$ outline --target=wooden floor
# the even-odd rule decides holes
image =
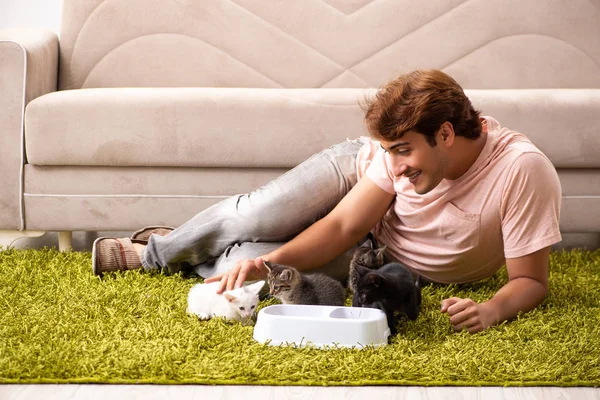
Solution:
[[[292,399],[313,400],[353,400],[408,399],[413,400],[428,399],[493,400],[508,399],[547,400],[600,400],[600,388],[565,388],[543,387],[510,388],[496,387],[328,387],[278,387],[256,386],[207,386],[185,385],[86,385],[75,384],[71,385],[0,385],[0,400],[73,400],[77,399],[88,400],[108,400],[138,399],[143,400],[168,399],[187,400],[191,399],[272,400]]]

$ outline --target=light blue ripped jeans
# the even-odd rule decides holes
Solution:
[[[250,193],[230,197],[204,210],[166,236],[152,235],[142,255],[142,265],[148,270],[168,267],[172,271],[194,269],[197,274],[205,278],[227,272],[241,259],[253,259],[274,250],[293,238],[332,210],[357,182],[356,159],[359,149],[366,143],[365,139],[356,139],[337,144],[311,157],[296,167],[262,187]],[[329,263],[314,270],[342,280],[347,277],[349,264],[354,248]]]

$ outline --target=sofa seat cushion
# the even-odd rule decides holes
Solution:
[[[179,88],[109,88],[61,91],[43,96],[30,103],[26,111],[26,149],[28,162],[37,165],[190,167],[251,167],[288,168],[296,165],[314,153],[343,140],[365,135],[358,101],[364,96],[364,91],[356,89],[306,89],[290,90],[266,89]]]
[[[342,140],[366,135],[360,104],[374,94],[374,90],[354,89],[152,88],[105,88],[61,91],[38,97],[27,106],[25,120],[25,141],[28,162],[35,165],[106,166],[291,168],[314,153]],[[600,119],[596,117],[600,104],[600,89],[540,89],[536,90],[466,90],[476,108],[500,121],[502,125],[524,133],[546,154],[557,168],[600,168]]]

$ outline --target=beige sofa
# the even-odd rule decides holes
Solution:
[[[359,103],[383,83],[401,73],[421,68],[438,68],[458,79],[477,108],[509,127],[526,133],[554,162],[563,186],[561,230],[597,242],[600,229],[600,7],[596,0],[495,0],[482,2],[438,0],[415,4],[393,0],[202,0],[64,0],[61,36],[43,30],[0,31],[0,229],[4,236],[36,235],[46,231],[60,231],[60,248],[70,247],[72,231],[126,231],[149,225],[177,225],[222,198],[254,189],[331,144],[366,134]]]

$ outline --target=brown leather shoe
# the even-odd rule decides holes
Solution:
[[[92,268],[95,275],[101,276],[104,272],[132,270],[142,268],[140,258],[134,248],[133,243],[147,244],[145,241],[137,240],[133,240],[129,238],[112,238],[100,237],[94,241],[92,249]]]
[[[156,234],[161,236],[165,236],[175,229],[175,228],[163,226],[149,226],[151,227],[146,227],[139,230],[133,233],[130,238],[133,240],[137,240],[148,241],[152,234]]]

